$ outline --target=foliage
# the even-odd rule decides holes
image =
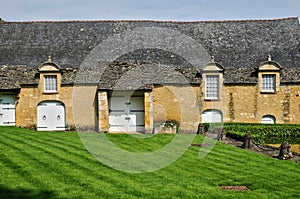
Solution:
[[[176,128],[176,133],[178,133],[180,125],[179,122],[178,122],[175,120],[168,120],[168,121],[157,123],[156,122],[154,126],[157,127],[172,128],[176,127],[174,128]]]
[[[243,123],[224,123],[224,130],[227,136],[237,139],[242,141],[246,133],[250,133],[254,141],[255,141],[262,144],[279,144],[285,141],[289,142],[291,144],[299,144],[300,142],[300,125],[292,124],[265,124]]]
[[[223,128],[223,123],[204,123],[204,128],[205,132],[219,132],[219,130]]]
[[[174,120],[169,120],[171,121],[167,121],[163,123],[164,128],[165,127],[169,127],[173,128],[174,127],[178,128],[179,127],[179,123],[178,122]]]
[[[13,127],[0,127],[0,198],[4,199],[9,198],[250,198],[300,198],[300,175],[299,171],[300,165],[291,161],[283,161],[249,151],[223,144],[218,142],[211,152],[205,158],[199,159],[199,147],[190,146],[186,152],[177,160],[165,168],[154,172],[137,174],[127,173],[110,168],[95,159],[82,144],[77,133],[71,132],[39,132]],[[157,151],[171,141],[177,135],[138,135],[106,134],[111,141],[124,149],[135,152],[144,152]],[[220,185],[246,185],[252,191],[226,191],[221,189]],[[198,134],[195,138],[194,143],[202,143],[204,138]]]

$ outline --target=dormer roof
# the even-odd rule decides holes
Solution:
[[[259,66],[259,71],[279,71],[281,68],[280,64],[277,62],[272,60],[270,54],[268,57],[268,61],[262,62]]]
[[[225,69],[224,68],[220,63],[216,62],[214,56],[211,57],[211,62],[205,65],[203,69],[202,68],[202,72],[221,72]]]
[[[53,62],[52,61],[51,56],[48,56],[48,60],[41,65],[39,66],[38,71],[41,72],[60,72],[60,67],[56,64]]]

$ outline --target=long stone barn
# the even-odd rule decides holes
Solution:
[[[78,21],[0,22],[0,125],[8,125],[32,128],[42,131],[61,131],[72,129],[106,132],[132,132],[155,133],[162,126],[168,124],[180,124],[180,132],[196,133],[199,123],[218,122],[277,123],[300,124],[300,25],[297,17],[262,20],[206,21],[185,22],[165,21]]]

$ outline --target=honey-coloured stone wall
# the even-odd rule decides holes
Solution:
[[[157,124],[168,121],[177,121],[180,125],[180,129],[184,132],[196,132],[199,121],[199,116],[200,114],[199,109],[200,89],[199,85],[168,85],[160,86],[156,85],[153,89],[153,116],[154,126]]]

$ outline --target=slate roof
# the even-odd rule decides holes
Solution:
[[[60,21],[38,22],[4,22],[0,23],[0,65],[26,65],[32,68],[37,68],[50,54],[60,66],[70,68],[78,68],[90,52],[97,46],[104,43],[114,36],[121,38],[126,32],[135,30],[138,28],[164,28],[160,30],[172,31],[180,33],[193,40],[196,45],[201,46],[208,56],[215,56],[216,61],[226,68],[231,67],[257,67],[261,62],[265,61],[268,54],[285,68],[300,67],[300,29],[299,22],[297,17],[291,17],[282,19],[260,20],[216,21],[177,22],[171,21]],[[165,65],[188,66],[191,61],[185,60],[177,51],[177,54],[172,51],[172,44],[180,48],[180,44],[170,42],[169,50],[164,50],[153,47],[151,43],[155,44],[156,38],[152,40],[146,41],[128,41],[131,43],[146,42],[145,48],[137,49],[120,55],[114,60],[123,61],[134,61],[159,62]],[[205,64],[207,56],[205,56],[203,62]],[[162,40],[169,40],[167,36]],[[111,49],[116,51],[120,49]]]

